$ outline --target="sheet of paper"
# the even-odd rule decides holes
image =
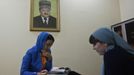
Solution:
[[[57,73],[55,74],[65,73],[65,69],[63,68],[57,67],[53,67],[49,73]]]

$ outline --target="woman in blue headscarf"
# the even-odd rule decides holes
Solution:
[[[105,56],[103,57],[104,59],[104,63],[103,68],[104,66],[103,70],[104,74],[102,75],[134,75],[134,49],[130,46],[129,45],[127,42],[122,39],[119,35],[107,28],[101,28],[97,30],[92,34],[91,35],[89,39],[89,41],[92,45],[93,43],[93,47],[99,54]]]
[[[48,71],[50,71],[52,67],[52,58],[51,51],[50,49],[52,45],[54,42],[54,37],[50,34],[46,32],[41,32],[38,37],[36,43],[37,44],[28,50],[23,58],[23,61],[22,62],[20,75],[46,75]]]

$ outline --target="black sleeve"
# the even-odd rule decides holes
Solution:
[[[124,52],[126,51],[118,50],[112,50],[107,52],[106,52],[104,56],[104,69],[105,73],[104,71],[105,75],[126,75],[125,65],[126,63],[126,54]]]

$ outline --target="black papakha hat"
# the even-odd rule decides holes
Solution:
[[[47,0],[40,0],[39,3],[39,7],[46,6],[51,7],[51,2]]]

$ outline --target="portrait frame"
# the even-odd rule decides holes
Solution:
[[[132,19],[129,19],[125,21],[115,24],[111,26],[111,29],[118,34],[129,44],[134,48],[134,18],[130,18]]]
[[[46,1],[50,1],[51,5],[51,10],[49,11],[51,11],[50,15],[51,17],[50,16],[48,21],[51,21],[47,23],[49,24],[47,25],[37,24],[36,20],[37,22],[38,20],[34,18],[40,16],[40,10],[39,1],[41,0],[31,0],[30,3],[30,10],[31,8],[30,13],[30,28],[29,26],[31,32],[32,31],[42,31],[55,32],[59,32],[60,30],[60,0],[48,0]],[[52,17],[56,18],[53,20],[51,18]],[[37,23],[41,23],[43,21],[40,21]],[[43,26],[38,26],[41,25]],[[47,0],[43,0],[45,1]],[[54,20],[54,24],[53,22]]]

